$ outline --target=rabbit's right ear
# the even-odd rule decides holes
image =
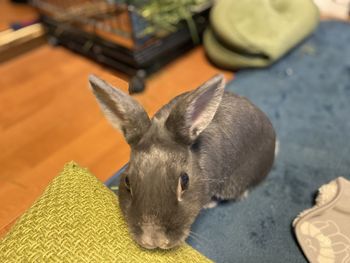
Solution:
[[[129,95],[115,88],[103,80],[94,75],[90,75],[89,78],[90,87],[96,98],[104,114],[113,126],[121,131],[124,135],[128,144],[132,145],[137,143],[148,129],[151,123],[147,114],[141,105]]]
[[[167,129],[173,133],[177,139],[186,144],[190,144],[194,142],[200,134],[211,122],[218,108],[224,93],[225,81],[223,75],[220,74],[215,76],[190,93],[175,105],[168,117],[166,124]]]

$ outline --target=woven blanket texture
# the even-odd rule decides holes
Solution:
[[[25,214],[19,219],[11,230],[0,242],[0,262],[94,262],[150,262],[154,263],[169,262],[209,262],[211,261],[186,244],[176,249],[166,251],[158,250],[146,250],[141,248],[131,239],[119,208],[117,197],[94,176],[86,170],[73,162],[66,164],[61,174],[52,181],[43,194]]]

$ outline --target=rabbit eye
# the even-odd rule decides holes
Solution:
[[[182,201],[183,199],[183,195],[184,191],[188,189],[189,183],[189,177],[187,173],[182,173],[179,178],[179,179],[177,187],[177,197],[178,201]]]
[[[125,176],[124,183],[128,192],[131,192],[131,190],[129,178],[128,176]]]
[[[182,173],[180,177],[180,180],[181,190],[184,191],[188,189],[189,181],[189,177],[187,173]]]

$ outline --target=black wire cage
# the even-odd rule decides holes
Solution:
[[[200,43],[195,38],[201,39],[201,35],[208,23],[208,16],[212,1],[198,0],[199,4],[191,6],[191,16],[187,19],[181,19],[168,31],[153,27],[149,21],[143,16],[141,10],[152,1],[145,1],[136,5],[129,3],[133,1],[103,0],[33,0],[33,4],[39,11],[42,22],[46,28],[50,43],[67,47],[72,50],[124,73],[131,77],[129,92],[141,92],[144,88],[144,81],[147,76],[153,73],[172,60]],[[161,2],[159,0],[153,2]]]

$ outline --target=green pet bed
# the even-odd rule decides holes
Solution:
[[[224,68],[235,69],[249,67],[261,67],[269,65],[278,59],[307,36],[314,30],[318,23],[319,12],[312,0],[248,0],[242,1],[220,0],[213,6],[210,16],[210,28],[205,32],[204,39],[204,44],[208,57],[216,64]]]

